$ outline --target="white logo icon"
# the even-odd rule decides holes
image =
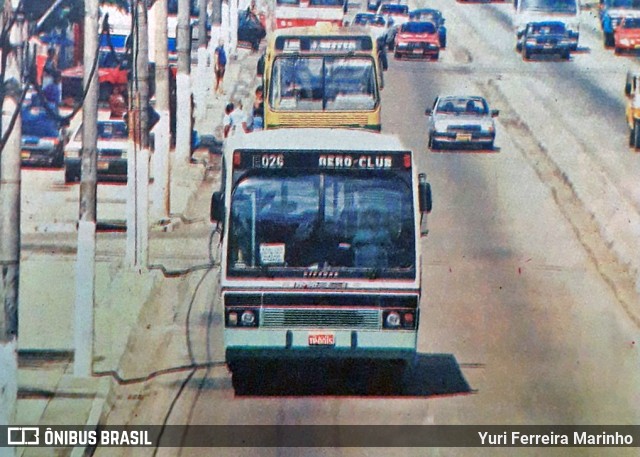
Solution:
[[[35,446],[39,445],[39,427],[8,427],[7,445],[12,446]]]

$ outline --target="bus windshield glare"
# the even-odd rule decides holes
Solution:
[[[577,0],[521,0],[521,9],[525,11],[547,12],[552,13],[564,13],[577,14]]]
[[[272,72],[269,103],[274,110],[305,111],[328,111],[373,110],[378,102],[378,97],[374,61],[372,57],[312,56],[307,57],[295,56],[280,56],[275,60]]]
[[[316,270],[338,272],[340,277],[404,277],[415,274],[414,211],[410,186],[402,174],[386,171],[359,171],[347,173],[298,169],[294,170],[270,171],[268,175],[249,174],[240,179],[232,194],[228,258],[228,275],[233,276],[272,276],[276,273],[285,276],[303,276],[304,272]]]

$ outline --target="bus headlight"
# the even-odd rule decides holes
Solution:
[[[241,322],[242,326],[250,327],[255,326],[256,322],[255,314],[250,310],[249,310],[242,312],[241,318]]]
[[[401,321],[400,316],[398,312],[392,311],[387,314],[385,320],[384,318],[384,323],[385,327],[390,328],[396,328],[400,327]]]
[[[383,328],[386,329],[392,329],[413,330],[417,328],[417,310],[411,309],[405,309],[407,310],[387,311],[383,312],[382,320]]]
[[[225,318],[226,327],[258,327],[258,314],[257,310],[251,309],[234,309],[232,310],[227,310],[226,313],[226,320]]]

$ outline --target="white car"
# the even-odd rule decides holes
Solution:
[[[490,110],[486,100],[479,96],[440,96],[435,101],[432,108],[426,110],[425,114],[429,116],[428,127],[429,148],[434,149],[442,149],[445,145],[464,146],[479,146],[485,149],[493,150],[496,132],[494,118],[499,115],[499,110]]]
[[[97,172],[99,180],[127,181],[127,153],[129,146],[128,126],[125,120],[121,118],[115,119],[99,119],[97,123]],[[79,182],[81,175],[82,124],[81,122],[74,130],[65,148],[64,166],[65,170],[65,183]]]

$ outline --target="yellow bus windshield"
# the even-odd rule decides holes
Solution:
[[[272,76],[270,81],[269,102],[271,109],[278,111],[362,111],[373,110],[378,105],[379,99],[376,81],[375,63],[372,57],[362,56],[314,56],[285,55],[276,57],[272,69]]]

